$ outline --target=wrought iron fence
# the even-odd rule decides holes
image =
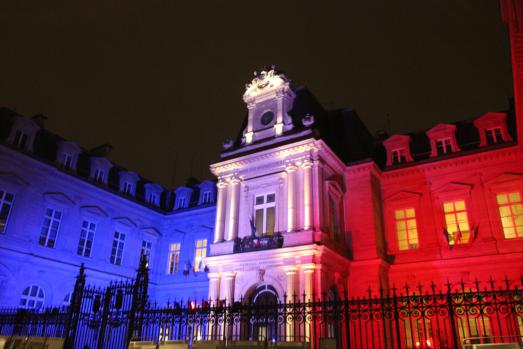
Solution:
[[[365,297],[351,298],[347,295],[317,294],[276,298],[240,299],[236,301],[180,301],[161,306],[147,302],[147,266],[144,258],[135,281],[126,283],[115,283],[103,289],[86,286],[83,269],[77,280],[70,307],[36,311],[7,309],[0,311],[0,334],[10,336],[65,337],[64,348],[126,348],[131,340],[159,342],[171,340],[183,340],[196,346],[203,341],[214,341],[224,347],[234,341],[254,341],[266,347],[275,342],[298,342],[309,348],[420,348],[459,349],[477,343],[523,342],[523,303],[522,280],[505,280],[498,284],[492,280],[484,284],[477,281],[469,285],[463,282],[455,285],[447,284],[440,290],[436,285],[396,288],[368,292]]]

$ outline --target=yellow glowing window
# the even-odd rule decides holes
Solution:
[[[179,267],[180,253],[180,243],[173,243],[169,245],[169,254],[168,263],[167,274],[173,274],[177,273]]]
[[[414,208],[395,210],[395,218],[396,228],[398,243],[398,249],[401,250],[416,249],[419,245],[416,219],[415,212]]]
[[[207,239],[196,240],[195,258],[194,261],[194,271],[196,272],[203,271],[205,267],[204,262],[205,256],[206,258],[207,246]]]
[[[443,207],[445,216],[446,228],[448,236],[449,245],[464,244],[469,242],[470,238],[470,228],[466,208],[465,201],[461,200],[460,201],[444,202]]]
[[[514,192],[510,193],[502,193],[497,195],[497,202],[500,214],[504,237],[507,239],[523,237],[523,208],[521,200],[521,196],[519,192]]]

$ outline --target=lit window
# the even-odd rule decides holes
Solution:
[[[96,229],[96,224],[88,221],[84,220],[82,224],[78,246],[77,250],[77,254],[84,257],[90,257],[94,238],[94,234]]]
[[[449,138],[443,138],[445,139],[440,139],[435,142],[436,144],[437,154],[440,155],[446,154],[452,152],[451,141],[451,139]]]
[[[148,241],[144,240],[142,242],[141,250],[141,254],[147,257],[149,257],[151,253],[152,245],[152,243]]]
[[[126,194],[130,195],[132,192],[132,184],[128,182],[124,182],[123,188],[123,192]]]
[[[416,219],[415,210],[414,208],[409,208],[407,209],[401,209],[395,211],[395,218],[396,228],[398,243],[398,249],[400,250],[417,249],[419,244]]]
[[[14,196],[13,194],[0,190],[0,233],[4,233],[5,232],[10,212],[13,204]]]
[[[499,127],[494,127],[496,128],[486,129],[485,132],[486,136],[487,144],[491,145],[492,144],[502,143],[503,141],[501,128]]]
[[[66,170],[70,170],[72,167],[72,158],[71,154],[65,153],[63,154],[63,158],[62,167]]]
[[[497,202],[499,209],[503,230],[504,236],[507,239],[523,237],[523,206],[521,200],[521,196],[519,192],[512,192],[510,193],[502,193],[497,195]]]
[[[256,195],[255,201],[255,205],[254,209],[255,215],[255,224],[256,230],[258,235],[273,235],[275,226],[275,193],[257,196]]]
[[[203,271],[205,267],[204,264],[204,260],[206,256],[207,248],[207,239],[196,240],[196,245],[194,263],[194,271],[196,272]]]
[[[180,243],[171,243],[169,247],[169,254],[168,263],[167,274],[174,274],[178,272],[180,256]]]
[[[47,208],[46,213],[43,224],[39,241],[40,245],[48,247],[53,248],[55,244],[62,216],[62,214],[60,211],[49,208]]]
[[[116,231],[114,234],[114,238],[112,246],[110,261],[110,263],[117,265],[121,265],[125,238],[125,234]]]
[[[212,202],[212,192],[210,191],[204,191],[202,195],[202,199],[201,203],[203,204],[207,204]]]
[[[27,134],[20,130],[16,131],[16,132],[13,144],[17,147],[23,149],[25,148],[27,141]]]
[[[398,164],[406,162],[406,150],[403,148],[399,148],[401,149],[396,149],[392,150],[392,163],[394,164]]]
[[[99,169],[96,169],[94,177],[94,180],[99,183],[103,183],[104,181],[105,174],[103,170]]]
[[[470,236],[470,230],[465,202],[461,200],[462,201],[446,202],[443,205],[444,212],[449,245],[464,244],[469,242]]]
[[[186,206],[186,197],[184,196],[180,197],[179,197],[176,202],[176,207],[174,208],[178,209],[185,208]]]
[[[45,296],[42,288],[36,285],[32,285],[25,288],[22,294],[19,305],[20,308],[29,309],[39,309],[43,307]]]

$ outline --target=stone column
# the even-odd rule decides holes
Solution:
[[[228,306],[234,303],[234,295],[235,279],[236,273],[234,272],[226,272],[228,273],[223,273],[222,276],[224,280],[224,287],[223,298],[225,298]]]
[[[312,184],[312,162],[309,160],[307,160],[302,164],[303,172],[303,230],[310,230],[313,226],[313,212],[312,207],[313,203],[312,192],[313,191]]]
[[[287,300],[287,304],[292,304],[295,302],[300,302],[299,289],[297,294],[296,280],[297,268],[293,266],[284,268],[286,272],[287,286],[286,290]],[[286,341],[291,342],[295,339],[295,325],[292,319],[286,319]],[[287,310],[290,312],[294,309],[291,307]]]
[[[240,184],[240,180],[236,177],[232,177],[230,183],[230,191],[229,218],[228,231],[226,240],[231,241],[235,239],[238,235],[239,208]]]
[[[217,184],[218,191],[217,196],[217,203],[215,224],[214,239],[214,243],[218,243],[224,241],[225,216],[226,212],[227,190],[227,183],[220,179]]]
[[[219,273],[210,273],[208,274],[209,280],[209,294],[208,298],[211,305],[216,305],[217,301],[219,301],[220,293],[220,284],[221,280],[220,275]]]
[[[314,159],[312,165],[312,188],[314,200],[313,205],[313,228],[317,231],[321,231],[322,217],[322,208],[321,204],[322,198],[322,187],[323,183],[322,176],[322,171],[319,159]]]
[[[290,232],[294,230],[296,226],[296,198],[295,200],[296,195],[295,191],[296,171],[297,167],[293,164],[289,163],[286,167],[287,177],[287,210],[288,214],[287,219],[287,231]]]
[[[313,264],[303,265],[303,272],[304,288],[305,300],[307,303],[310,299],[312,302],[312,295],[314,291],[313,282],[314,277],[315,265]],[[304,335],[306,341],[312,341],[311,335],[312,333],[311,329],[313,324],[311,323],[306,323],[304,327],[305,327],[305,331]],[[307,313],[312,311],[312,307],[307,307],[306,309]]]

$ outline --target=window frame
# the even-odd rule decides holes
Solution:
[[[152,241],[146,240],[147,239],[142,239],[140,254],[140,257],[143,253],[147,258],[149,262],[150,259],[151,254],[152,256]],[[145,247],[144,245],[145,243]]]
[[[518,202],[523,210],[523,190],[512,189],[514,190],[504,190],[498,191],[495,195],[495,200],[497,208],[498,222],[501,228],[501,232],[503,240],[510,241],[520,240],[523,239],[523,233],[518,234],[517,227],[522,227],[523,225],[516,225],[515,216],[523,216],[523,214],[514,214],[513,209],[513,204]],[[501,214],[501,207],[507,207],[508,205],[511,215],[509,216],[513,225],[514,233],[515,237],[507,238],[503,224],[503,217]],[[501,205],[498,201],[498,195],[506,195],[508,200],[506,204]],[[510,194],[518,193],[519,197],[519,201],[515,202],[510,202]]]
[[[96,183],[105,183],[105,170],[104,170],[100,168],[96,168],[94,173],[94,177],[93,178]]]
[[[167,275],[173,275],[178,273],[180,265],[181,249],[181,243],[179,242],[169,243],[168,259],[167,262],[167,272],[166,270]],[[177,247],[178,248],[173,248],[173,247]]]
[[[492,126],[494,127],[485,128],[484,133],[485,131],[485,139],[486,145],[491,145],[505,143],[502,126]],[[494,132],[496,131],[500,131],[498,133]],[[492,141],[491,143],[490,138],[491,136]]]
[[[118,230],[114,230],[113,238],[111,246],[111,252],[109,261],[112,265],[121,266],[123,261],[124,250],[125,244],[126,233],[122,232]],[[118,253],[119,249],[117,249],[121,246],[119,259],[119,263],[115,263],[118,261]],[[116,241],[117,245],[115,247],[115,243]],[[114,249],[115,253],[112,253]],[[123,235],[123,239],[121,238]]]
[[[55,248],[61,224],[64,214],[63,210],[53,207],[47,206],[45,210],[44,220],[42,224],[40,235],[37,243],[41,246],[49,248]],[[53,222],[57,222],[56,230],[53,241],[52,246],[49,246],[50,236],[50,232]],[[55,215],[57,212],[60,213],[60,217],[56,219]],[[44,233],[44,229],[46,229],[44,243],[42,240]],[[49,219],[49,224],[50,225],[46,226],[46,220]],[[52,215],[50,217],[48,214],[49,211],[52,211]]]
[[[207,256],[208,243],[208,239],[206,238],[202,238],[204,239],[199,239],[195,240],[194,262],[193,267],[194,272],[203,272],[205,268],[204,260]],[[202,246],[198,246],[198,242],[202,242]],[[200,263],[202,263],[201,268],[200,267]]]
[[[275,234],[277,229],[276,221],[277,213],[277,199],[276,192],[271,191],[269,192],[260,192],[253,195],[254,202],[253,203],[253,222],[256,227],[256,231],[259,237],[267,236],[271,236]],[[267,210],[270,208],[274,208],[274,214],[273,231],[271,234],[267,234]],[[257,213],[258,209],[262,211],[262,232],[258,231],[257,222]],[[262,204],[257,204],[257,198],[263,197],[264,201]],[[267,198],[271,195],[275,198],[272,202],[267,202]]]
[[[419,250],[420,246],[420,240],[418,216],[419,212],[417,212],[416,208],[408,205],[403,207],[398,207],[394,209],[394,223],[395,235],[396,249],[401,252],[416,250]],[[398,222],[401,221],[405,223],[405,229],[407,248],[403,249],[400,248],[399,232],[398,227]],[[412,231],[415,229],[409,229],[408,222],[414,220],[415,226],[416,237],[417,243],[415,247],[411,247],[411,237],[408,231]],[[414,210],[414,216],[410,217],[406,214],[410,210]],[[403,212],[403,217],[398,218],[397,215],[399,211]]]
[[[424,235],[426,230],[424,223],[424,211],[422,205],[423,193],[410,190],[401,190],[389,196],[383,200],[384,206],[384,215],[386,247],[387,253],[392,255],[397,254],[403,254],[414,253],[427,247],[428,243]],[[415,212],[417,232],[418,242],[418,247],[414,249],[399,250],[399,245],[396,225],[395,212],[397,210],[405,209],[408,208],[414,208]]]
[[[439,156],[445,155],[453,152],[452,139],[451,137],[443,137],[435,140],[436,153],[438,157]]]
[[[88,219],[82,219],[82,224],[80,230],[80,235],[78,240],[77,251],[77,255],[81,257],[87,258],[91,258],[94,245],[94,239],[96,232],[96,230],[98,223]],[[90,239],[91,245],[89,248],[89,255],[85,255],[87,248],[86,246],[89,240],[88,238],[90,234],[92,234],[92,238]],[[86,234],[86,236],[84,239],[84,243],[82,247],[80,245],[82,238],[82,234],[85,230]],[[82,249],[82,253],[80,254],[78,253],[80,248]],[[84,223],[87,223],[87,227],[84,227]],[[91,225],[94,225],[94,229],[91,229]]]
[[[20,295],[20,299],[18,307],[21,309],[35,310],[42,309],[45,304],[45,293],[44,288],[37,284],[31,284],[22,290],[22,294]],[[29,307],[27,303],[33,301],[35,305],[41,302],[40,306],[36,306]],[[34,296],[31,295],[34,287],[36,288],[36,295]],[[22,305],[22,301],[26,300],[25,304]],[[26,295],[23,294],[28,290]],[[41,292],[42,296],[38,296]]]
[[[0,234],[5,234],[8,226],[10,217],[12,212],[15,198],[15,194],[11,192],[6,191],[8,190],[1,189],[0,191],[3,195],[0,195],[0,216],[3,211],[4,207],[4,206],[8,206],[7,214],[5,218],[5,221],[2,228],[0,225]],[[8,193],[11,197],[11,198],[10,202],[6,201],[6,197]]]
[[[208,204],[212,203],[213,199],[212,191],[211,190],[207,190],[202,193],[202,197],[201,204]]]
[[[447,247],[466,246],[474,241],[474,226],[469,203],[470,203],[469,197],[464,195],[454,195],[448,197],[441,200],[440,207],[442,214],[442,218],[444,226],[445,232],[447,235]],[[465,211],[465,215],[467,220],[466,224],[468,225],[468,240],[464,243],[461,239],[459,243],[450,243],[450,239],[447,220],[447,214],[453,214],[455,218],[457,226],[459,232],[459,224],[457,214]],[[465,209],[463,210],[456,210],[456,203],[463,202]],[[445,211],[445,204],[453,204],[453,211]]]
[[[403,164],[407,162],[407,151],[405,147],[400,147],[402,148],[396,148],[391,150],[391,157],[392,165],[394,165]]]

